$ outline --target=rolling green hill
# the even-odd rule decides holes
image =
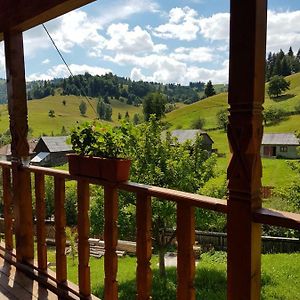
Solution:
[[[40,136],[41,134],[52,135],[60,134],[63,125],[67,131],[74,126],[78,120],[78,122],[90,121],[96,119],[96,114],[87,102],[87,111],[86,116],[81,116],[79,110],[79,105],[82,100],[86,101],[85,98],[76,96],[66,96],[54,95],[56,96],[51,96],[38,100],[34,100],[28,101],[28,113],[29,127],[33,130],[32,135],[36,137]],[[113,109],[112,121],[118,124],[118,112],[124,117],[126,112],[127,110],[131,119],[135,113],[139,113],[142,117],[142,108],[126,104],[116,100],[111,100],[111,104]],[[0,133],[7,129],[9,125],[8,116],[7,105],[0,105]],[[48,116],[48,112],[52,109],[55,113],[55,117],[52,118]],[[96,111],[96,100],[92,98],[91,103]],[[66,105],[63,105],[63,100],[66,100]]]
[[[221,93],[214,96],[197,102],[180,109],[174,111],[167,114],[166,121],[171,124],[171,129],[186,129],[190,128],[193,121],[200,117],[205,119],[205,129],[217,127],[217,123],[216,114],[220,109],[228,107],[227,103],[228,93]],[[266,108],[272,106],[284,109],[289,112],[295,111],[295,105],[300,105],[300,73],[299,73],[288,76],[287,78],[291,83],[290,89],[287,94],[280,97],[276,101],[272,99],[266,94],[264,106]],[[293,131],[297,129],[297,120],[299,128],[299,115],[288,118],[288,125],[284,125],[285,121],[277,125],[279,131],[273,131],[275,128],[266,127],[266,131],[280,132]]]
[[[171,125],[170,129],[189,129],[194,120],[200,117],[205,119],[205,129],[213,128],[217,127],[217,123],[216,114],[220,109],[228,107],[227,102],[228,93],[222,93],[217,95],[192,104],[178,109],[167,114],[166,121]],[[268,185],[277,187],[282,186],[296,178],[297,174],[289,168],[285,160],[267,159],[263,159],[263,176],[262,181],[263,185]],[[281,97],[276,102],[266,94],[264,106],[266,108],[272,106],[278,107],[290,112],[294,111],[296,105],[300,105],[300,73],[299,73],[286,77],[291,83],[290,89],[287,94]],[[218,152],[225,154],[225,158],[218,158],[218,169],[220,174],[226,173],[226,169],[230,158],[228,141],[226,133],[222,130],[213,130],[208,132],[214,141],[214,148],[218,149]],[[300,130],[300,114],[290,116],[278,124],[264,127],[264,132],[275,133],[292,132]],[[220,177],[220,181],[224,179],[224,175]],[[288,176],[282,176],[282,174],[288,174]]]

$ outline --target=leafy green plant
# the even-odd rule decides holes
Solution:
[[[122,125],[118,127],[112,127],[107,125],[103,126],[102,124],[94,122],[95,123],[85,123],[76,127],[72,130],[71,135],[70,141],[72,145],[73,150],[78,154],[82,155],[109,158],[124,158],[128,157],[131,149],[134,144],[134,137],[132,133],[133,127],[129,124],[122,123]]]

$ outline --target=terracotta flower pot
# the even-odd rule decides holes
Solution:
[[[129,178],[130,169],[131,161],[126,159],[111,159],[107,158],[95,157],[83,156],[75,154],[68,154],[69,170],[70,175],[77,175],[81,176],[94,177],[98,178],[112,182],[118,182],[127,181]]]

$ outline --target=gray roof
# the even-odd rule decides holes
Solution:
[[[294,133],[272,133],[270,134],[266,133],[263,135],[262,144],[263,145],[300,145],[299,139],[298,139]]]
[[[52,137],[45,136],[41,137],[41,141],[42,139],[49,150],[49,152],[59,152],[70,151],[72,150],[72,146],[69,144],[67,144],[67,136],[62,136]]]
[[[213,141],[208,134],[204,131],[199,129],[194,129],[196,130],[175,130],[171,132],[172,136],[177,138],[179,143],[183,143],[188,140],[196,141],[197,134],[202,135],[207,135],[213,144]]]

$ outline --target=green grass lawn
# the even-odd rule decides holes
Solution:
[[[299,299],[300,283],[300,253],[296,254],[274,254],[262,255],[262,284],[261,299],[268,300],[274,299],[283,300],[294,300]],[[196,299],[215,300],[226,299],[226,254],[223,252],[216,252],[213,254],[208,253],[202,254],[201,259],[197,266],[196,271],[195,287],[197,292]],[[135,283],[136,261],[136,257],[126,257],[124,258],[119,258],[118,272],[119,292],[119,299],[128,300],[135,299],[136,291]],[[152,291],[153,299],[161,300],[176,299],[176,268],[167,268],[167,279],[161,279],[158,274],[157,256],[153,256],[152,260],[153,278],[153,287]],[[99,259],[91,258],[90,262],[92,286],[93,293],[100,297],[103,297],[104,263],[104,258]],[[70,257],[68,257],[68,279],[78,284],[77,275],[77,263],[73,265]],[[54,260],[54,252],[49,250],[49,261]]]
[[[51,96],[38,100],[34,100],[28,101],[28,118],[29,126],[33,131],[32,136],[37,137],[42,134],[51,135],[52,133],[55,135],[60,134],[63,125],[67,131],[76,125],[76,122],[81,122],[96,120],[96,114],[89,104],[87,102],[87,112],[85,116],[80,116],[79,105],[82,100],[86,101],[84,97],[54,95],[56,96]],[[142,117],[142,107],[137,107],[132,105],[128,105],[120,101],[114,99],[110,101],[113,109],[112,119],[112,123],[118,124],[118,113],[121,113],[123,119],[127,110],[131,119],[135,113],[139,113]],[[9,126],[9,121],[8,116],[7,105],[0,105],[0,132],[7,130]],[[96,111],[97,99],[91,99],[90,103]],[[48,113],[51,109],[55,111],[55,117],[52,118],[48,116]],[[63,100],[66,100],[66,105],[63,105]]]

